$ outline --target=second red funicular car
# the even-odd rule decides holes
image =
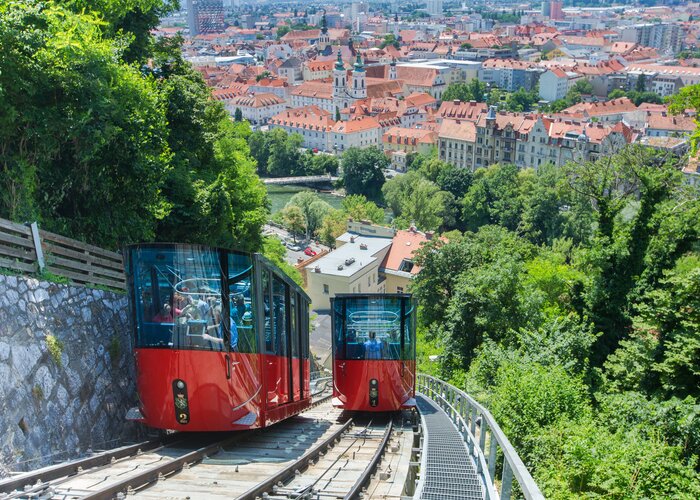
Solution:
[[[333,343],[333,405],[349,410],[378,412],[398,410],[415,407],[415,343],[416,313],[415,302],[409,294],[341,294],[331,299]]]

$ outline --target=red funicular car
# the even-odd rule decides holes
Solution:
[[[309,322],[309,298],[297,284],[261,255],[185,244],[143,244],[125,248],[125,259],[133,326],[138,388],[140,406],[129,411],[128,417],[155,428],[183,431],[217,431],[240,430],[266,426],[302,411],[310,405]]]
[[[331,299],[333,343],[333,405],[349,410],[370,411],[394,411],[415,406],[415,357],[416,305],[410,294],[340,294]]]

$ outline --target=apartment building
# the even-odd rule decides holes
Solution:
[[[303,139],[303,147],[311,149],[316,149],[324,151],[330,151],[328,140],[330,131],[335,124],[330,112],[313,105],[303,107],[284,111],[270,118],[269,123],[270,128],[280,127],[290,133],[297,133],[301,135]]]

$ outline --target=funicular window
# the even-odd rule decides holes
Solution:
[[[275,353],[280,356],[288,356],[287,325],[287,285],[277,277],[273,277],[273,306],[274,326],[275,348]]]
[[[264,324],[265,342],[265,348],[266,352],[273,353],[275,352],[275,339],[273,334],[272,315],[272,305],[271,282],[269,270],[264,266],[261,273],[263,297]]]
[[[133,248],[130,252],[129,272],[132,283],[131,293],[135,310],[136,347],[150,347],[224,351],[224,333],[221,310],[221,283],[222,271],[219,253],[205,248],[175,245],[159,247]]]
[[[403,297],[366,296],[364,297],[348,297],[336,298],[334,302],[334,333],[336,340],[336,359],[359,360],[367,359],[382,360],[398,360],[402,358],[402,320],[406,316],[402,312]]]
[[[298,358],[300,354],[300,340],[298,310],[297,306],[298,302],[296,293],[292,292],[290,294],[290,327],[292,343],[291,348],[293,358]]]
[[[231,346],[231,350],[246,353],[256,353],[258,349],[253,310],[253,270],[250,258],[246,255],[229,253],[228,258],[228,276]]]
[[[411,360],[415,359],[415,343],[416,321],[416,305],[415,301],[404,297],[403,302],[404,312],[402,348],[402,360]]]

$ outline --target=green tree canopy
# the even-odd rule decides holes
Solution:
[[[348,194],[360,194],[373,201],[379,201],[381,198],[381,190],[385,180],[383,170],[387,168],[390,163],[388,159],[380,149],[375,146],[362,149],[353,147],[348,149],[343,153],[342,160],[343,175],[341,180]]]

